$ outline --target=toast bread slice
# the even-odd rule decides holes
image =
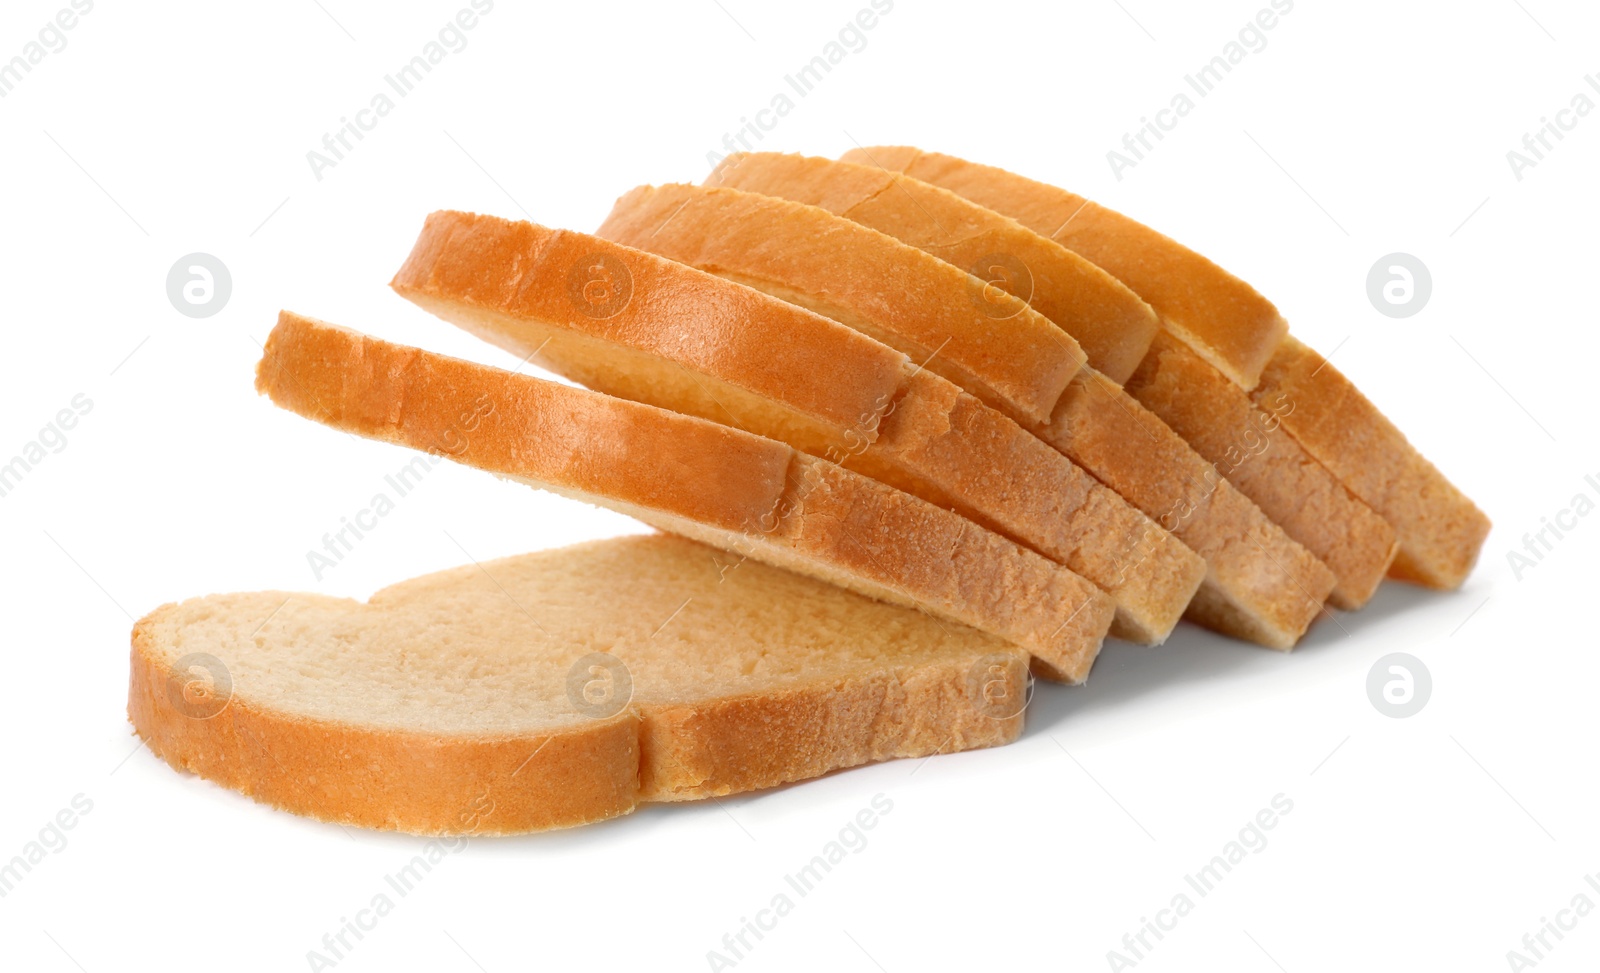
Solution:
[[[1291,536],[1333,571],[1337,581],[1328,601],[1336,608],[1355,609],[1365,604],[1384,577],[1396,551],[1393,529],[1280,429],[1278,417],[1256,408],[1249,395],[1191,349],[1167,333],[1158,338],[1159,319],[1119,281],[1114,286],[1144,309],[1149,321],[1131,320],[1102,298],[1084,301],[1082,295],[1107,292],[1092,274],[1072,274],[1083,264],[1101,278],[1115,280],[1085,259],[1012,220],[943,189],[886,169],[772,152],[729,155],[706,182],[820,206],[977,273],[1004,290],[1028,301],[1081,341],[1093,368],[1120,385],[1172,428]],[[1119,367],[1113,372],[1097,364],[1109,357]]]
[[[997,169],[909,147],[856,149],[843,157],[858,162],[867,160],[939,185],[1063,242],[1122,279],[1157,309],[1165,326],[1201,356],[1250,392],[1263,412],[1270,403],[1292,401],[1296,408],[1283,424],[1304,451],[1335,475],[1350,492],[1386,519],[1396,532],[1398,547],[1388,575],[1428,587],[1456,589],[1471,572],[1490,527],[1489,518],[1415,449],[1374,404],[1320,355],[1284,332],[1263,359],[1258,354],[1269,334],[1270,305],[1253,290],[1201,256],[1189,252],[1156,233],[1060,189]],[[1237,369],[1226,368],[1228,344],[1215,336],[1224,330],[1240,338],[1253,322],[1262,340],[1236,346],[1253,349],[1250,356],[1233,356]],[[1166,280],[1148,273],[1163,266],[1163,257],[1139,260],[1138,244],[1173,258]],[[1127,231],[1127,247],[1118,246],[1117,227]],[[1211,335],[1198,323],[1205,318],[1216,324]],[[1103,249],[1088,240],[1104,234]],[[1269,388],[1261,388],[1269,371],[1274,376]]]
[[[1315,458],[1284,427],[1303,405],[1287,394],[1261,397],[1259,403],[1172,335],[1161,334],[1125,388],[1135,399],[1162,419],[1289,534],[1331,569],[1337,579],[1328,603],[1343,610],[1358,610],[1371,598],[1389,570],[1398,550],[1395,529]]]
[[[161,606],[133,628],[128,713],[139,736],[163,760],[282,809],[332,822],[434,835],[508,834],[573,826],[626,814],[643,802],[682,801],[766,788],[866,762],[1003,744],[1021,733],[1027,686],[1028,653],[1001,640],[757,563],[726,571],[733,557],[689,540],[658,534],[616,538],[446,570],[388,587],[364,602],[303,593],[267,592],[210,596]]]
[[[339,327],[283,311],[257,370],[257,388],[282,407],[340,430],[421,450],[543,489],[617,510],[662,529],[988,632],[1033,651],[1039,675],[1060,681],[1083,682],[1112,620],[1115,606],[1108,596],[1063,566],[932,504],[774,441],[683,414],[377,340]]]
[[[939,186],[1012,219],[1090,260],[1123,282],[1156,310],[1165,326],[1240,387],[1250,390],[1289,327],[1274,305],[1244,282],[1201,255],[1141,223],[1071,192],[997,168],[907,147],[870,147],[853,149],[841,156],[842,161],[878,166]]]
[[[1257,402],[1292,401],[1297,407],[1283,417],[1283,424],[1314,457],[1341,479],[1349,489],[1394,526],[1399,550],[1389,571],[1392,577],[1435,589],[1456,589],[1470,576],[1491,526],[1489,518],[1409,442],[1403,433],[1324,356],[1291,336],[1270,361],[1254,394]]]
[[[1000,411],[1042,422],[1086,359],[1077,341],[1023,302],[999,290],[981,286],[965,272],[818,208],[736,190],[678,184],[659,187],[640,186],[620,198],[596,236],[659,254],[749,286],[837,320],[824,309],[870,301],[869,313],[848,325],[909,355],[917,364],[949,379]],[[933,264],[922,270],[943,277],[938,293],[927,293],[902,278],[906,258],[913,254]],[[784,290],[781,281],[824,273],[818,294],[805,289]],[[880,239],[887,246],[862,248],[859,241],[864,232]],[[952,286],[964,297],[957,302],[944,299]],[[701,227],[715,223],[717,236],[708,238]]]
[[[944,189],[875,166],[781,153],[734,153],[719,163],[703,184],[774,196],[818,207],[888,235],[939,258],[1023,300],[1080,342],[1090,366],[1122,385],[1143,358],[1160,324],[1155,312],[1127,286],[1087,259],[1011,220]]]
[[[1227,482],[1180,438],[1116,385],[1084,366],[1051,405],[1049,418],[1038,422],[998,398],[993,405],[1095,476],[1208,560],[1208,573],[1190,610],[1191,616],[1219,630],[1275,648],[1290,648],[1317,616],[1335,581],[1331,572]],[[927,341],[925,310],[991,299],[976,278],[924,252],[817,207],[725,188],[672,185],[659,188],[641,187],[623,196],[596,235],[688,263],[817,311],[913,355]],[[975,329],[968,347],[981,350],[983,333],[995,336],[988,353],[996,359],[1012,353],[1006,329],[1027,311],[1026,305],[1002,291],[991,305],[1022,309],[1010,317],[987,319],[987,328]],[[759,239],[768,253],[750,257],[751,242]]]
[[[1275,649],[1290,650],[1320,613],[1336,582],[1332,571],[1291,538],[1174,431],[1114,383],[1088,370],[1076,378],[1048,425],[1036,430],[1042,438],[1078,461],[1176,535],[1207,561],[1208,575],[1186,613],[1190,619],[1209,628]]]
[[[1205,575],[1204,561],[1126,501],[1008,418],[879,342],[829,319],[675,261],[581,233],[463,213],[441,212],[428,217],[411,254],[390,285],[398,293],[440,317],[519,356],[602,392],[709,419],[790,444],[949,509],[1057,560],[1112,595],[1118,608],[1110,634],[1146,644],[1160,643],[1171,632]],[[599,309],[583,295],[597,286]]]

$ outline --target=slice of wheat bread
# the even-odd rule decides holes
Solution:
[[[1331,569],[1338,580],[1328,600],[1335,608],[1358,610],[1373,595],[1394,560],[1397,549],[1395,529],[1316,459],[1284,427],[1301,405],[1286,394],[1264,398],[1260,409],[1249,395],[1181,342],[1167,334],[1157,336],[1144,362],[1124,388],[1181,436],[1291,536]]]
[[[840,157],[843,161],[883,167],[941,187],[1006,216],[1076,252],[1117,277],[1154,308],[1169,329],[1216,368],[1247,390],[1255,387],[1262,369],[1287,331],[1287,323],[1275,307],[1250,286],[1201,255],[1137,221],[1070,192],[999,169],[909,147],[870,147],[851,150]]]
[[[826,309],[861,304],[863,313],[846,324],[910,355],[919,364],[952,381],[995,408],[1042,422],[1086,358],[1076,340],[1018,299],[981,284],[965,272],[891,238],[816,207],[732,189],[674,184],[660,187],[640,186],[621,197],[596,235],[718,274],[834,318]],[[921,278],[937,278],[940,286],[931,294],[905,281],[907,267],[919,268]],[[818,291],[785,289],[783,282],[799,276],[815,277],[824,268]],[[957,302],[944,299],[951,288],[965,296]],[[876,239],[877,246],[862,247],[862,235]],[[706,234],[704,226],[717,225],[717,234]],[[1005,328],[995,327],[996,318],[1005,318]],[[848,262],[837,259],[845,251],[852,255]]]
[[[1059,561],[1112,595],[1118,607],[1112,635],[1151,645],[1168,636],[1205,574],[1204,562],[1180,541],[1016,423],[886,346],[835,321],[675,261],[580,233],[462,213],[431,214],[391,287],[423,308],[519,356],[604,392],[742,428],[828,459],[945,507]]]
[[[1390,570],[1391,576],[1428,587],[1447,590],[1459,587],[1471,572],[1491,525],[1486,515],[1415,449],[1394,424],[1321,354],[1290,336],[1270,361],[1254,394],[1258,404],[1289,400],[1297,407],[1283,416],[1283,424],[1307,450],[1395,528],[1399,549]]]
[[[721,551],[665,534],[610,539],[443,571],[385,588],[365,603],[313,594],[274,592],[209,596],[160,607],[133,628],[128,713],[140,737],[165,761],[280,808],[332,822],[424,834],[507,834],[572,826],[626,814],[643,802],[691,800],[769,787],[872,761],[1004,744],[1023,729],[1027,652],[993,637],[757,563],[740,564]]]
[[[1226,481],[1178,436],[1113,383],[1084,366],[1041,423],[1014,411],[1012,417],[1165,527],[1208,562],[1207,576],[1190,608],[1190,616],[1218,630],[1277,648],[1290,648],[1315,618],[1333,585],[1333,574]],[[935,257],[816,207],[723,188],[671,186],[654,191],[636,190],[622,197],[598,234],[733,278],[872,334],[910,354],[921,346],[904,318],[927,306],[966,304],[976,279]],[[744,261],[745,248],[727,240],[763,239],[771,250],[794,250],[795,259]],[[1000,336],[1014,318],[989,319],[989,331]],[[903,292],[918,295],[911,311],[897,303]],[[819,253],[808,249],[807,240],[825,238],[829,246]],[[1174,519],[1175,507],[1188,512]]]
[[[1160,324],[1155,312],[1127,286],[1087,259],[1003,216],[947,190],[874,166],[780,153],[736,153],[725,158],[706,179],[704,184],[754,192],[817,206],[888,235],[946,261],[1023,300],[1079,341],[1092,367],[1121,385],[1139,364]]]
[[[1393,529],[1280,429],[1276,418],[1256,408],[1249,395],[1182,342],[1164,334],[1153,347],[1159,322],[1146,305],[1118,284],[1149,315],[1148,330],[1132,321],[1134,339],[1114,348],[1127,368],[1113,374],[1095,366],[1107,378],[1118,383],[1177,432],[1293,538],[1334,571],[1337,581],[1329,603],[1344,609],[1360,608],[1378,587],[1394,555]],[[759,153],[730,155],[706,181],[820,206],[976,272],[991,265],[1004,273],[980,274],[1001,289],[1027,300],[1082,341],[1091,364],[1120,323],[1115,316],[1086,307],[1069,308],[1065,302],[1092,287],[1067,275],[1074,263],[1110,280],[1103,270],[1018,223],[945,190],[881,168],[792,155]],[[1102,326],[1087,333],[1073,329],[1071,312],[1095,314]]]
[[[618,510],[656,527],[980,629],[1031,650],[1039,674],[1058,681],[1083,682],[1115,612],[1110,598],[1070,570],[939,507],[781,443],[691,416],[385,342],[284,311],[266,345],[256,383],[276,404],[337,429],[430,452],[546,490]]]

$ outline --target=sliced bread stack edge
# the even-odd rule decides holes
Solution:
[[[776,153],[746,153],[727,157],[705,183],[766,194],[820,207],[884,233],[963,268],[995,288],[1021,298],[1083,342],[1092,364],[1106,379],[1119,384],[1182,437],[1263,512],[1333,571],[1336,579],[1329,603],[1344,609],[1358,608],[1372,596],[1393,558],[1396,546],[1393,529],[1281,429],[1281,416],[1257,407],[1248,394],[1167,330],[1150,306],[1095,264],[1013,220],[942,188],[878,166]],[[1117,301],[1141,308],[1149,320],[1118,312]]]
[[[1003,214],[1085,256],[1127,284],[1156,308],[1168,330],[1253,398],[1259,408],[1277,413],[1295,442],[1393,527],[1396,548],[1389,575],[1432,588],[1458,588],[1470,573],[1491,525],[1486,515],[1413,446],[1370,400],[1312,349],[1287,334],[1287,325],[1270,301],[1213,262],[1143,224],[1062,189],[997,168],[907,147],[872,147],[848,151],[842,159],[891,169],[949,190]]]
[[[925,501],[775,441],[687,415],[391,343],[283,311],[258,368],[257,387],[278,405],[336,429],[424,451],[540,488],[623,512],[652,526],[1003,637],[1033,652],[1040,674],[1059,681],[1083,682],[1113,618],[1111,598],[1069,569]]]
[[[622,196],[596,235],[676,259],[811,309],[896,347],[1005,413],[1109,486],[1207,560],[1207,575],[1189,609],[1190,618],[1224,633],[1280,649],[1290,649],[1318,616],[1336,581],[1331,571],[1258,509],[1165,424],[1117,386],[1080,362],[1083,353],[1075,340],[1015,296],[992,292],[968,273],[917,248],[818,207],[734,189],[683,184],[638,188]],[[1071,372],[1065,384],[1052,380],[1062,372]],[[1027,394],[998,394],[1003,387]]]
[[[409,300],[518,356],[603,392],[707,419],[784,442],[954,511],[1050,557],[1099,586],[1117,602],[1112,635],[1152,645],[1166,639],[1206,573],[1202,558],[1109,489],[1005,416],[889,347],[822,316],[675,261],[581,233],[463,213],[431,214],[391,286]],[[600,305],[566,284],[581,279]]]

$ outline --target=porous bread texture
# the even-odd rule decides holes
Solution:
[[[1336,582],[1332,571],[1270,519],[1169,427],[1110,380],[1087,370],[1076,379],[1048,425],[1036,429],[1038,435],[1096,474],[1207,560],[1208,574],[1189,607],[1187,617],[1209,628],[1279,650],[1290,650],[1320,613]]]
[[[1225,633],[1284,650],[1293,645],[1317,616],[1334,583],[1333,574],[1226,481],[1179,437],[1113,383],[1086,366],[1078,372],[1042,422],[1012,409],[1008,415],[1115,491],[1209,562],[1207,574],[1188,610],[1189,617]],[[919,350],[918,337],[907,337],[898,295],[914,293],[920,306],[962,304],[972,277],[930,255],[821,209],[734,190],[673,186],[659,190],[637,189],[621,198],[597,234],[718,273],[810,308],[912,354]],[[744,259],[746,240],[764,240],[769,249],[792,253],[790,259]],[[988,319],[997,355],[1007,354],[1006,330],[1017,318]],[[812,252],[808,239],[827,238],[827,250]]]
[[[658,187],[640,186],[620,198],[596,235],[706,270],[831,317],[825,307],[858,306],[865,334],[909,354],[917,363],[950,380],[1001,411],[1043,421],[1086,357],[1076,341],[1053,323],[1013,296],[984,287],[966,272],[878,232],[815,207],[737,190],[674,184]],[[784,283],[798,276],[816,280],[817,290],[784,288]],[[1006,328],[994,328],[996,316],[1005,318]]]
[[[939,186],[1010,218],[1088,259],[1123,282],[1156,310],[1165,326],[1240,387],[1251,390],[1289,327],[1274,305],[1244,282],[1201,255],[1137,221],[1070,192],[999,169],[909,147],[872,147],[849,150],[841,161],[878,166]]]
[[[410,255],[391,284],[397,292],[442,318],[515,354],[601,391],[741,428],[834,461],[955,512],[1063,563],[1114,597],[1117,611],[1110,634],[1151,645],[1166,639],[1204,576],[1204,561],[1107,488],[1003,415],[876,340],[820,315],[663,257],[579,233],[463,213],[441,212],[429,216]],[[600,284],[602,300],[623,288],[627,298],[599,310],[567,284],[575,275],[586,285]]]
[[[283,311],[257,370],[257,387],[280,406],[344,431],[436,453],[458,462],[629,514],[655,526],[836,583],[872,597],[920,608],[1010,640],[1034,653],[1038,673],[1058,681],[1083,682],[1115,613],[1110,598],[1070,570],[937,506],[779,443],[690,416],[381,341]]]
[[[1350,490],[1394,526],[1399,550],[1388,572],[1396,578],[1435,589],[1457,589],[1472,571],[1491,526],[1490,519],[1411,444],[1400,430],[1340,372],[1315,350],[1290,336],[1270,361],[1254,394],[1258,404],[1287,399],[1297,407],[1283,417],[1283,424],[1306,449],[1345,483]]]
[[[1351,610],[1363,607],[1381,583],[1397,551],[1395,530],[1385,519],[1355,495],[1283,428],[1303,405],[1286,393],[1264,398],[1259,409],[1251,397],[1177,339],[1164,334],[1156,338],[1145,361],[1124,388],[1175,431],[1291,536],[1332,570],[1337,580],[1328,600],[1334,607]]]
[[[1078,341],[1092,367],[1121,385],[1139,364],[1160,325],[1154,310],[1129,288],[1094,263],[1008,218],[947,190],[880,167],[781,153],[736,153],[725,158],[705,180],[705,185],[744,190],[817,206],[927,252],[1024,301]]]
[[[141,738],[164,760],[271,805],[327,821],[422,834],[507,834],[573,826],[626,814],[643,802],[691,800],[769,787],[872,761],[1004,744],[1022,731],[1028,660],[1025,651],[961,625],[950,624],[664,534],[618,538],[461,567],[393,585],[364,603],[299,592],[216,595],[163,606],[136,623],[132,636],[128,714]]]

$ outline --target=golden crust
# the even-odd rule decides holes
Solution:
[[[150,635],[165,606],[136,623],[132,636],[128,714],[138,734],[153,751],[175,769],[192,772],[278,808],[332,822],[420,834],[502,834],[568,827],[626,814],[634,808],[639,762],[637,716],[631,713],[544,733],[496,737],[452,737],[309,719],[235,696],[219,714],[208,719],[195,718],[173,703],[168,687],[170,671],[153,646]],[[512,774],[537,750],[540,772]]]
[[[972,702],[975,670],[982,665],[995,686],[980,691],[995,693],[1000,699],[1025,699],[1028,675],[1026,655],[1020,651],[1012,654],[975,655],[948,663],[867,674],[853,679],[788,687],[768,692],[692,703],[648,706],[641,730],[640,799],[650,801],[682,801],[737,793],[815,777],[831,771],[875,761],[1002,745],[1019,737],[1025,714],[1006,706],[993,713]]]
[[[862,320],[843,322],[917,358],[919,362],[1003,410],[1043,420],[1086,358],[1074,338],[1009,294],[986,295],[971,276],[921,251],[819,208],[731,189],[670,185],[638,188],[621,197],[596,235],[659,254],[748,285],[839,320],[829,309],[851,308]],[[849,262],[835,259],[842,251],[853,254]],[[904,284],[907,278],[920,281],[916,288]]]
[[[403,296],[423,304],[446,300],[514,321],[549,321],[560,329],[636,350],[709,374],[754,393],[781,400],[799,413],[837,427],[854,428],[883,411],[900,383],[905,356],[818,315],[663,257],[582,233],[454,211],[439,211],[428,216],[412,251],[390,285]],[[568,354],[558,336],[541,336],[539,359],[581,371],[587,365],[579,348]],[[453,322],[472,330],[473,320],[457,316]],[[774,332],[784,336],[782,343],[769,340]]]
[[[923,371],[909,378],[907,390],[880,426],[878,441],[844,463],[941,506],[950,506],[977,523],[1022,541],[1095,583],[1117,601],[1117,612],[1110,634],[1144,644],[1158,644],[1168,636],[1206,574],[1205,562],[1184,544],[1050,445],[944,380]],[[915,471],[918,482],[901,484],[906,471]],[[878,462],[884,455],[898,459],[897,467]]]
[[[612,718],[571,720],[537,730],[505,734],[421,732],[298,716],[236,687],[219,712],[200,717],[173,692],[170,652],[162,652],[157,632],[176,605],[163,606],[136,623],[132,631],[128,715],[141,739],[166,762],[281,809],[331,822],[427,835],[510,834],[575,826],[629,813],[641,802],[685,800],[771,787],[871,761],[1005,744],[1020,735],[1025,715],[1006,700],[1023,700],[1027,687],[1027,653],[975,636],[930,660],[859,667],[853,675],[674,702],[635,703]],[[597,542],[641,546],[688,543],[659,535]]]
[[[1160,314],[1164,325],[1242,388],[1251,389],[1289,327],[1274,305],[1244,282],[1210,260],[1145,225],[1070,192],[993,167],[905,147],[876,147],[851,150],[841,157],[842,161],[878,165],[944,188],[1002,214],[1082,255],[1128,285]]]
[[[1300,405],[1286,394],[1269,399],[1270,412],[1256,407],[1250,396],[1176,339],[1164,334],[1156,339],[1146,360],[1125,387],[1130,394],[1183,437],[1284,530],[1330,568],[1338,579],[1329,602],[1340,609],[1357,609],[1366,603],[1383,579],[1397,551],[1395,531],[1377,512],[1352,494],[1338,478],[1316,460],[1283,428]]]
[[[1068,386],[1048,420],[1034,420],[1012,407],[1008,414],[1159,523],[1175,509],[1186,511],[1172,530],[1183,543],[1208,562],[1208,575],[1198,590],[1216,610],[1190,610],[1190,616],[1221,631],[1277,648],[1290,648],[1318,614],[1333,585],[1333,574],[1227,483],[1216,484],[1217,472],[1165,425],[1092,368],[1083,368]],[[838,224],[839,219],[813,207],[757,197],[730,190],[669,187],[662,190],[636,190],[621,200],[601,232],[722,272],[723,250],[737,249],[719,234],[729,229],[774,235],[785,218],[813,228]],[[756,284],[863,330],[871,329],[876,307],[892,299],[880,278],[858,273],[859,268],[878,267],[885,253],[898,254],[908,247],[862,227],[863,233],[837,235],[825,251],[806,255],[815,266],[768,268]],[[898,268],[894,293],[939,294],[938,280],[954,270],[949,265],[930,257],[931,264],[910,262]],[[710,202],[737,213],[756,214],[746,224],[724,212],[702,213]],[[847,290],[831,283],[846,277],[854,282]],[[1145,437],[1155,437],[1156,445],[1144,449]],[[893,335],[884,338],[892,344],[905,338]]]
[[[1053,558],[1113,595],[1118,607],[1112,634],[1147,644],[1160,643],[1176,625],[1205,572],[1199,557],[1050,447],[943,378],[910,366],[905,356],[851,328],[761,293],[664,258],[585,235],[457,213],[430,216],[410,257],[392,285],[398,293],[476,335],[600,391],[730,425],[790,444],[949,509]],[[584,314],[560,283],[579,264],[599,266],[627,280],[631,301],[601,321]],[[825,400],[843,385],[844,406]]]
[[[1395,528],[1399,549],[1390,570],[1390,576],[1436,589],[1457,589],[1472,571],[1491,525],[1486,515],[1412,446],[1403,434],[1349,380],[1317,352],[1292,337],[1286,340],[1265,370],[1254,397],[1259,405],[1288,400],[1296,407],[1283,417],[1283,424],[1307,450]]]
[[[1091,366],[1120,385],[1137,368],[1160,324],[1155,312],[1132,290],[1092,262],[1008,218],[940,187],[874,166],[777,153],[737,153],[723,159],[704,184],[765,194],[819,207],[886,234],[952,264],[1025,301],[1079,341]]]
[[[745,530],[769,517],[781,499],[792,453],[786,446],[715,424],[374,339],[340,327],[282,312],[257,370],[257,389],[286,409],[368,437],[404,444],[494,472],[515,475],[666,512],[726,530]]]
[[[1061,681],[1083,682],[1115,613],[1112,599],[1073,572],[941,508],[779,443],[690,416],[419,351],[283,312],[258,367],[257,387],[290,411],[370,438],[438,452],[456,461],[619,510],[653,525],[888,600],[928,609],[1022,645],[1038,658],[1042,673]]]

